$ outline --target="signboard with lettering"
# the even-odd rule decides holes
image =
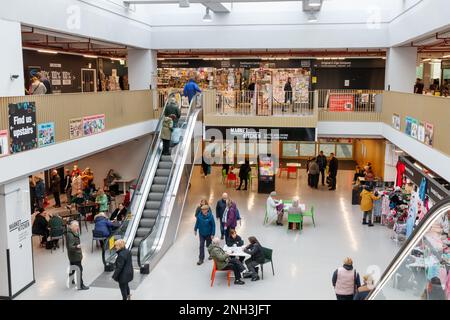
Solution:
[[[21,103],[9,104],[8,110],[10,145],[10,153],[12,154],[32,149],[37,147],[36,117],[36,109],[35,102],[19,102]]]
[[[232,139],[247,140],[245,139],[254,140],[269,140],[292,141],[315,141],[315,128],[290,128],[250,127],[205,127],[205,139],[209,140],[213,136],[218,140]]]

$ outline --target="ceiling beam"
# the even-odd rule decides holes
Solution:
[[[189,0],[190,3],[198,3],[202,4],[213,3],[245,3],[268,2],[272,2],[275,0]],[[123,2],[125,6],[129,6],[131,4],[178,4],[180,0],[124,0]],[[287,2],[298,2],[301,0],[282,0],[280,1]]]
[[[209,1],[205,1],[201,3],[215,13],[230,13],[231,10],[223,4],[219,2]]]

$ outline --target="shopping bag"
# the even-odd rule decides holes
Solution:
[[[180,142],[181,138],[181,128],[174,128],[172,132],[171,139],[171,143],[174,145],[178,144]]]

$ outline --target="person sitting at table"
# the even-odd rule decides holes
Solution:
[[[288,208],[288,214],[303,214],[303,212],[301,208],[300,207],[300,203],[298,198],[294,198],[292,201],[292,206]],[[291,226],[288,227],[291,228]]]
[[[267,199],[266,203],[266,207],[268,219],[268,224],[271,224],[276,218],[277,222],[276,222],[278,226],[282,226],[283,212],[283,207],[284,207],[281,201],[276,200],[274,197],[277,195],[275,191],[272,191]]]
[[[265,262],[265,259],[261,244],[259,242],[254,235],[248,238],[250,244],[244,248],[244,252],[252,256],[246,260],[245,263],[249,271],[244,274],[244,278],[250,278],[251,276],[251,281],[256,281],[260,279],[258,274],[258,270],[259,270],[257,266]]]
[[[220,240],[218,237],[214,237],[211,244],[208,248],[208,252],[214,261],[216,265],[217,270],[233,270],[235,278],[234,285],[242,285],[246,283],[241,280],[241,274],[245,269],[242,263],[237,259],[230,257],[220,246]]]
[[[360,168],[362,167],[356,166],[355,172],[353,180],[354,182],[358,182],[357,181],[359,177],[364,177],[365,174],[364,169]]]
[[[50,215],[50,219],[48,223],[49,229],[50,229],[49,234],[51,238],[63,236],[64,232],[64,222],[62,218],[60,217],[58,213],[51,213]],[[59,248],[59,239],[55,239],[57,240],[52,240],[54,249]]]
[[[114,227],[113,223],[108,219],[104,212],[99,212],[94,218],[95,225],[93,233],[97,236],[101,236],[105,238],[108,238],[111,234]],[[103,241],[100,241],[101,246],[103,247]]]
[[[127,214],[127,210],[123,204],[124,203],[120,203],[118,207],[118,208],[115,209],[111,215],[110,218],[111,221],[122,221],[126,218]]]
[[[229,247],[234,247],[232,246],[240,247],[244,245],[244,241],[242,239],[237,233],[235,229],[231,229],[229,233],[229,237],[227,237],[226,241],[226,245]],[[245,257],[240,256],[239,259],[242,263],[244,261]]]
[[[202,199],[200,202],[200,205],[196,208],[195,215],[196,219],[197,217],[201,212],[201,207],[204,206],[209,206],[209,204],[207,200],[206,199]],[[212,214],[212,213],[210,206],[208,212]]]
[[[41,247],[45,247],[49,235],[48,224],[46,217],[46,213],[44,209],[43,208],[39,208],[36,216],[32,226],[32,234],[35,235],[40,235],[42,238],[40,243]]]
[[[108,210],[108,200],[107,196],[104,191],[104,190],[100,188],[97,193],[95,200],[96,205],[97,204],[99,213],[100,212],[107,212]]]

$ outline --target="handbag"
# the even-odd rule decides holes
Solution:
[[[174,128],[171,137],[171,143],[175,145],[179,143],[181,139],[181,128]]]

